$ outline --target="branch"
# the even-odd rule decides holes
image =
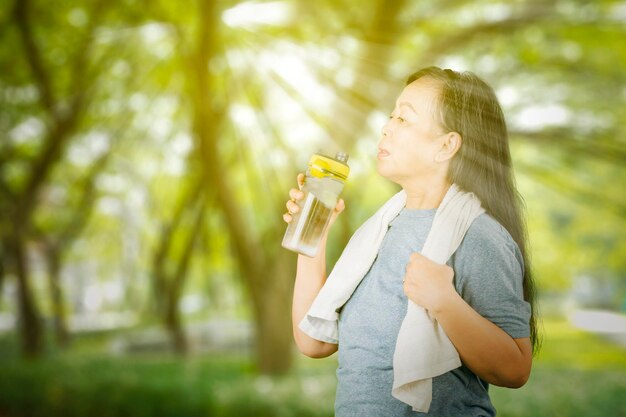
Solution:
[[[97,177],[104,169],[113,153],[109,151],[99,158],[90,170],[85,181],[82,194],[76,209],[76,213],[59,235],[58,241],[61,246],[66,246],[78,236],[88,221],[93,211],[93,205],[96,199],[96,189],[95,185]]]
[[[538,21],[545,20],[549,20],[555,16],[552,13],[554,6],[547,7],[542,3],[531,2],[529,7],[521,14],[510,18],[493,22],[486,22],[470,26],[466,28],[462,29],[451,35],[439,37],[437,42],[432,43],[428,49],[420,55],[420,61],[427,63],[433,62],[439,57],[447,53],[452,50],[457,49],[469,43],[473,42],[476,38],[487,35],[498,34],[504,32],[510,33],[517,29]]]
[[[42,105],[48,112],[52,113],[56,102],[52,89],[48,73],[44,66],[40,51],[36,43],[31,29],[29,11],[30,13],[30,0],[15,0],[13,12],[23,46],[27,61],[35,78],[35,81],[40,93],[39,97]]]
[[[170,284],[170,289],[169,294],[171,303],[175,303],[179,298],[183,283],[186,277],[191,258],[192,253],[198,239],[201,235],[202,225],[203,225],[207,202],[207,196],[203,195],[196,206],[195,220],[184,245],[184,248],[172,280]]]
[[[618,200],[612,196],[593,191],[580,186],[575,181],[567,181],[554,175],[556,172],[534,165],[516,162],[517,166],[522,168],[526,172],[539,179],[539,182],[553,189],[561,194],[568,196],[581,204],[591,205],[595,208],[602,207],[613,212],[622,218],[626,216],[626,202]]]
[[[592,136],[588,136],[586,141],[572,140],[581,134],[575,130],[564,128],[533,132],[531,131],[509,131],[511,138],[519,138],[533,144],[544,146],[561,147],[565,149],[569,152],[578,154],[585,158],[592,157],[602,161],[622,166],[626,158],[626,150],[619,147],[611,147],[601,144]]]
[[[171,248],[173,241],[173,235],[178,228],[186,211],[193,206],[200,196],[204,185],[201,177],[199,177],[186,193],[181,197],[174,213],[172,217],[167,224],[163,224],[161,228],[161,237],[159,245],[155,253],[153,263],[155,270],[161,270],[164,262]]]
[[[87,71],[85,67],[89,57],[90,46],[93,41],[92,33],[95,27],[94,21],[101,17],[100,7],[104,0],[100,0],[94,8],[93,13],[97,18],[91,20],[91,24],[83,38],[72,67],[73,68],[71,78],[75,80],[76,93],[72,99],[67,114],[57,114],[52,107],[54,101],[50,102],[47,108],[53,121],[53,125],[46,138],[44,147],[38,158],[33,162],[31,170],[32,173],[21,193],[18,209],[21,221],[28,221],[35,205],[39,190],[46,180],[55,163],[59,160],[65,147],[69,141],[81,115],[85,109]],[[17,0],[16,13],[22,21],[21,25],[25,34],[30,34],[29,23],[27,19],[26,1]],[[43,80],[47,80],[47,75],[41,66],[39,71],[35,60],[33,64],[33,70],[38,78],[43,76]],[[44,92],[50,89],[49,84],[43,84]],[[26,37],[25,45],[32,41],[32,37]],[[36,49],[34,41],[32,45]]]
[[[191,206],[188,204],[195,202],[201,191],[203,183],[200,176],[200,178],[187,193],[180,198],[178,206],[169,222],[162,225],[159,243],[152,257],[152,278],[157,310],[160,314],[165,306],[164,302],[167,302],[168,280],[169,275],[165,267],[165,262],[171,249],[173,241],[173,236],[179,225],[185,212]]]

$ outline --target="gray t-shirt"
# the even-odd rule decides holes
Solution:
[[[335,408],[335,417],[383,417],[428,416],[444,417],[495,416],[495,410],[488,396],[488,385],[464,366],[433,378],[433,397],[428,414],[413,412],[408,405],[392,397],[393,368],[392,364],[397,336],[407,308],[407,298],[403,291],[402,282],[411,253],[421,251],[433,221],[435,210],[404,209],[392,222],[371,268],[340,312],[339,323],[338,381]],[[518,247],[504,228],[486,213],[473,222],[458,249],[449,262],[455,272],[454,282],[457,292],[479,313],[500,327],[515,339],[529,337],[530,305],[523,300],[522,280],[523,274],[523,260]]]

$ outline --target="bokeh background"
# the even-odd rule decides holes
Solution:
[[[527,385],[517,391],[492,387],[493,400],[501,416],[626,416],[626,2],[603,0],[440,0],[285,0],[281,1],[173,0],[2,0],[0,12],[0,417],[88,416],[333,416],[336,357],[313,361],[298,354],[291,338],[290,306],[296,255],[281,248],[287,192],[313,152],[349,152],[352,172],[343,195],[348,207],[331,233],[328,261],[331,267],[353,231],[397,188],[376,175],[374,164],[379,133],[408,74],[428,64],[475,72],[495,88],[508,120],[517,182],[525,199],[534,270],[539,287],[544,342]]]

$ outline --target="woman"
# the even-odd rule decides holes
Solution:
[[[335,406],[336,416],[495,416],[495,410],[488,396],[488,384],[514,388],[524,385],[530,374],[533,353],[538,345],[534,304],[534,287],[527,256],[525,228],[521,215],[521,201],[514,184],[506,126],[502,111],[492,89],[472,73],[460,73],[429,66],[410,76],[382,133],[377,156],[377,170],[384,177],[400,185],[406,193],[406,206],[390,224],[374,263],[340,312],[338,344],[313,339],[298,327],[326,280],[325,253],[326,235],[318,256],[312,259],[299,255],[292,310],[295,341],[301,352],[310,357],[326,357],[339,350],[338,386]],[[412,411],[411,407],[391,396],[393,354],[397,335],[406,310],[406,298],[425,309],[439,323],[458,352],[463,366],[432,379],[432,401],[427,414]],[[446,265],[440,265],[419,254],[424,244],[437,209],[452,184],[478,196],[486,212],[474,220],[457,250]],[[284,220],[288,223],[299,208],[297,202],[303,195],[299,189],[291,189]],[[341,199],[334,210],[331,225],[345,208]]]

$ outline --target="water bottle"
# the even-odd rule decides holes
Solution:
[[[282,247],[307,256],[312,257],[317,255],[320,241],[325,232],[332,214],[349,173],[349,166],[347,165],[348,155],[339,151],[334,158],[319,154],[315,154],[310,158],[304,182],[301,191],[305,194],[299,204],[301,209],[296,213],[292,215],[292,220],[288,225],[282,243]]]

